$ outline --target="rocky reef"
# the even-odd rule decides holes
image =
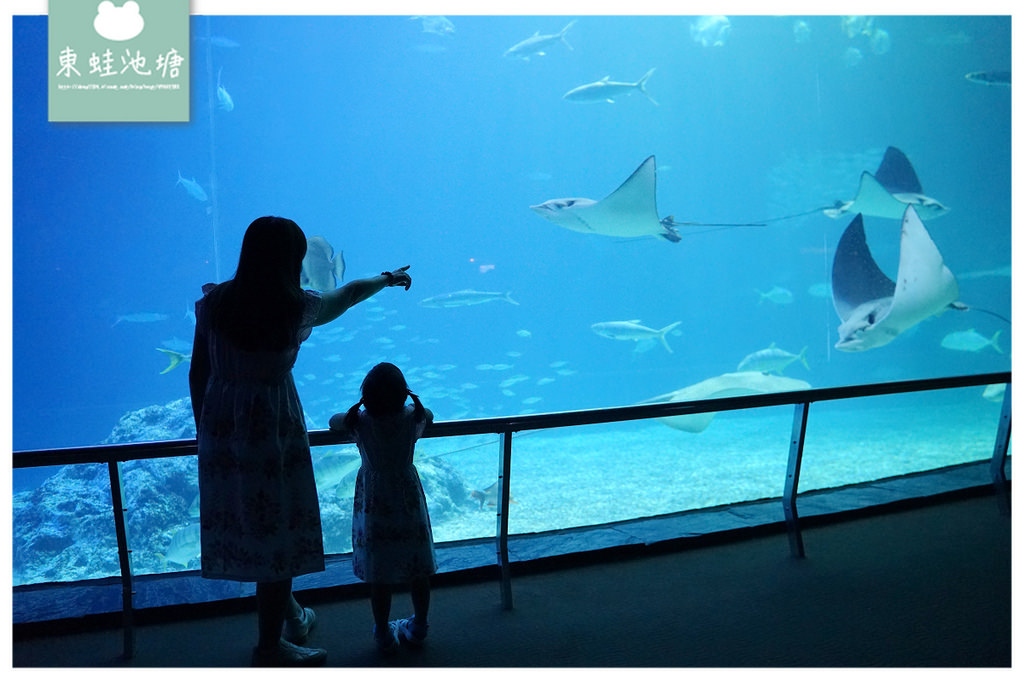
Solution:
[[[119,569],[107,467],[101,464],[64,466],[34,490],[16,493],[13,500],[13,585],[51,581],[74,581],[118,575]],[[130,461],[122,466],[128,536],[135,575],[199,568],[198,488],[196,456]],[[149,406],[123,415],[103,444],[195,438],[190,400],[186,397],[163,405]],[[441,457],[432,457],[417,463],[433,524],[476,510],[462,475]],[[325,548],[328,553],[350,552],[354,472],[339,484],[319,491]]]

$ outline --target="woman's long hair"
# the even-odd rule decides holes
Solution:
[[[233,279],[219,285],[208,295],[212,328],[228,337],[239,348],[247,350],[281,350],[294,346],[304,306],[304,296],[300,284],[301,268],[307,245],[305,235],[296,223],[286,218],[267,216],[256,219],[249,225],[242,242],[238,266]]]
[[[348,410],[344,422],[347,428],[354,429],[360,405],[364,407],[371,417],[377,418],[398,413],[404,407],[407,396],[413,400],[415,418],[422,421],[425,417],[425,410],[418,396],[409,390],[404,376],[399,368],[391,363],[384,362],[376,365],[368,372],[361,386],[362,399]]]

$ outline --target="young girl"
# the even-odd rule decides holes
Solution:
[[[420,645],[426,637],[430,591],[429,578],[437,569],[428,512],[422,486],[413,462],[414,444],[433,417],[431,412],[423,407],[417,395],[411,392],[401,371],[391,363],[381,363],[370,369],[361,386],[362,399],[344,414],[335,414],[330,421],[331,428],[348,431],[357,443],[362,459],[355,486],[353,521],[353,569],[356,576],[370,584],[372,609],[375,622],[374,637],[379,648],[385,652],[392,651],[401,640],[414,645]],[[389,622],[391,600],[396,584],[410,584],[414,613],[412,617]],[[406,397],[411,398],[413,406],[406,406]]]

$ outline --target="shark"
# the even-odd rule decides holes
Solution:
[[[616,321],[595,323],[590,328],[600,336],[612,339],[642,342],[646,340],[659,340],[669,353],[673,352],[666,339],[666,334],[679,325],[682,321],[677,321],[661,329],[653,329],[640,324],[639,319],[629,321]]]
[[[907,205],[903,215],[897,276],[895,282],[885,275],[874,260],[866,242],[862,215],[858,214],[847,227],[838,243],[834,257],[831,280],[834,307],[841,321],[836,349],[851,352],[864,351],[886,345],[902,333],[928,318],[949,309],[968,310],[965,305],[957,301],[959,294],[958,284],[913,206]]]
[[[677,402],[802,390],[810,389],[811,385],[805,381],[776,375],[753,371],[722,374],[662,395],[643,401],[642,404]],[[716,416],[714,412],[656,418],[663,423],[672,428],[693,433],[699,433],[705,430]]]
[[[532,36],[512,46],[505,52],[503,56],[517,58],[528,61],[531,56],[544,56],[547,49],[556,43],[561,42],[572,51],[573,48],[564,37],[567,32],[577,21],[572,19],[559,33],[543,35],[538,31]]]
[[[610,81],[610,76],[606,76],[599,81],[579,86],[570,90],[563,95],[563,99],[573,102],[588,103],[604,102],[614,103],[616,97],[630,94],[635,91],[639,91],[649,99],[654,105],[658,104],[645,88],[646,82],[655,71],[654,67],[648,71],[635,83]]]
[[[320,235],[307,238],[307,253],[303,259],[300,280],[300,286],[305,289],[313,289],[321,291],[330,291],[340,286],[344,279],[345,265],[343,250],[336,254],[327,239]]]
[[[530,207],[539,216],[561,227],[578,232],[618,237],[639,237],[655,235],[673,242],[679,242],[681,238],[673,226],[678,225],[671,217],[659,220],[656,202],[656,169],[655,156],[651,155],[614,191],[602,200],[598,201],[586,198],[568,198],[552,199]]]
[[[945,214],[950,210],[937,200],[923,194],[922,186],[909,160],[903,152],[891,146],[886,149],[882,162],[874,175],[866,171],[862,173],[856,198],[846,202],[838,202],[835,207],[824,209],[825,216],[836,218],[849,214],[857,214],[902,220],[906,206],[913,206],[922,220],[931,220]]]

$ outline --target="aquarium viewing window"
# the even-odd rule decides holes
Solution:
[[[311,432],[354,403],[367,370],[381,360],[396,363],[439,423],[1010,372],[1011,26],[1010,16],[190,16],[186,63],[191,95],[187,122],[50,122],[47,117],[48,37],[46,16],[13,17],[13,444],[16,452],[194,439],[187,378],[201,285],[232,278],[245,228],[258,215],[282,215],[297,221],[309,240],[304,286],[321,290],[410,263],[411,290],[385,289],[303,342],[293,373]],[[509,533],[538,533],[777,497],[786,472],[792,407],[775,407],[526,431],[514,436]],[[855,399],[824,404],[807,425],[803,488],[824,489],[987,459],[1000,418],[1005,383]],[[117,575],[118,561],[106,466],[95,464],[18,468],[13,474],[14,584],[85,581]],[[198,568],[196,458],[185,454],[123,462],[126,525],[140,575]],[[494,534],[497,435],[467,432],[424,439],[416,451],[439,541],[477,540]],[[350,552],[351,483],[359,458],[352,444],[326,444],[312,449],[328,552]],[[921,276],[910,296],[897,289],[908,269]]]

